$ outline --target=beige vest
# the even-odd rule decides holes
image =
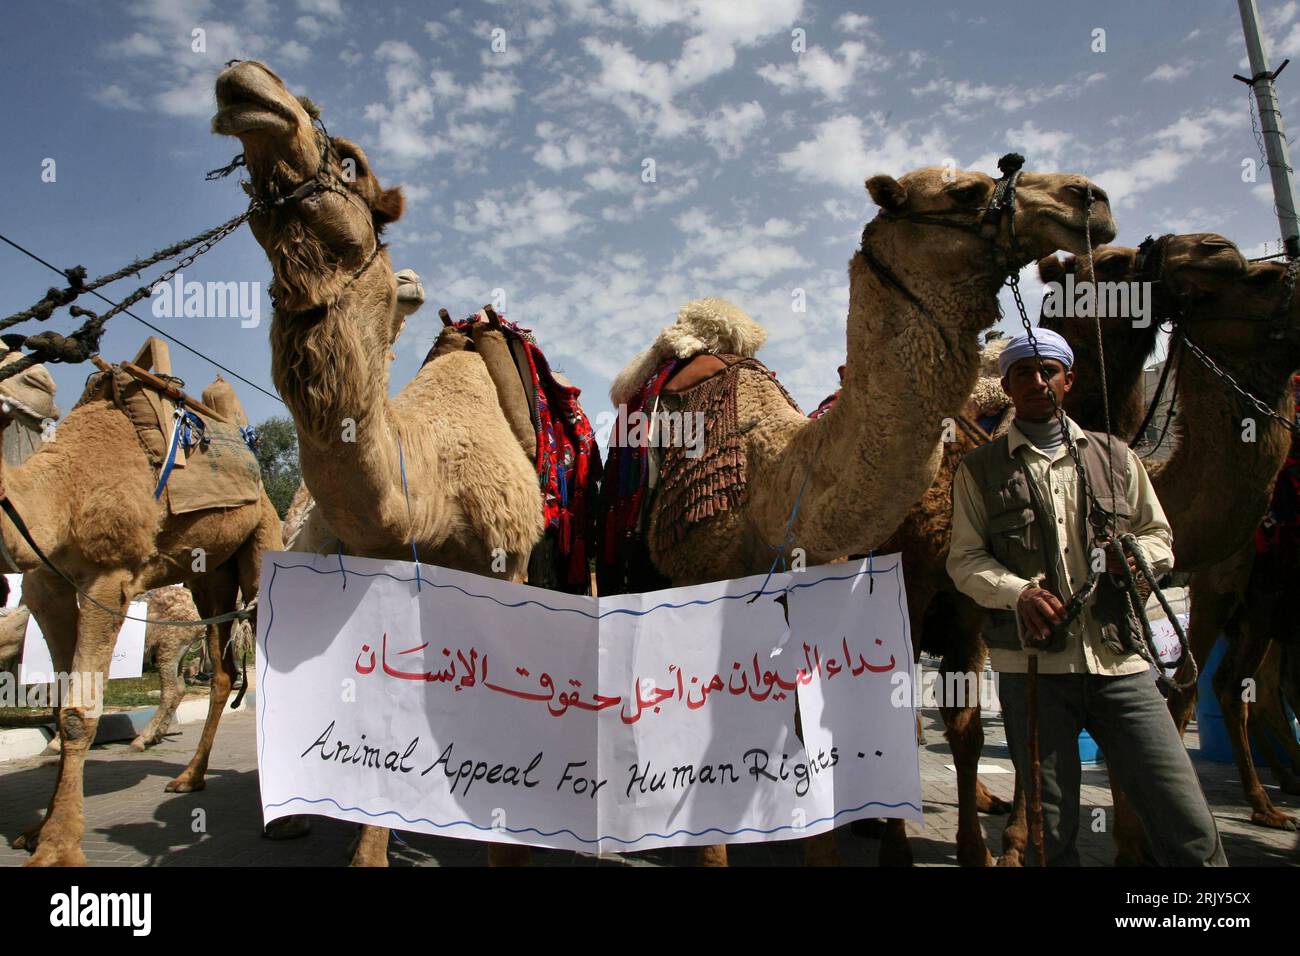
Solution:
[[[989,552],[1010,571],[1028,579],[1044,578],[1046,586],[1065,603],[1071,595],[1063,593],[1056,571],[1058,548],[1056,514],[1047,513],[1051,503],[1043,503],[1023,461],[1023,445],[1014,458],[1009,455],[1009,439],[1005,434],[966,456],[964,463],[982,494],[987,520],[984,536]],[[1085,430],[1086,441],[1077,445],[1087,485],[1095,494],[1103,510],[1116,514],[1117,535],[1129,531],[1134,507],[1127,499],[1129,476],[1128,446],[1120,439]],[[1068,640],[1081,639],[1084,626],[1100,627],[1104,643],[1117,650],[1129,648],[1132,628],[1124,593],[1103,573],[1095,599],[1074,622],[1068,633],[1059,632],[1042,649],[1049,652],[1064,650]],[[985,609],[983,636],[989,647],[1021,649],[1015,610]],[[1088,494],[1080,494],[1081,512],[1065,519],[1081,522],[1083,541],[1091,543],[1092,535],[1087,513]],[[1115,495],[1110,492],[1109,449],[1114,448]]]

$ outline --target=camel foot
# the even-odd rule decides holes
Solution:
[[[146,740],[144,736],[140,735],[131,741],[130,746],[133,751],[139,752],[143,752],[150,746],[157,742],[153,740]]]
[[[976,843],[972,840],[969,845],[959,843],[957,849],[957,858],[959,866],[966,867],[990,867],[994,865],[994,859],[986,844],[982,842]]]
[[[38,845],[40,833],[44,825],[44,820],[19,835],[12,840],[10,845],[11,849],[20,850],[27,850],[34,853]]]
[[[47,840],[42,842],[33,855],[24,865],[30,867],[79,867],[87,865],[84,853],[78,845],[60,845]]]
[[[997,859],[997,867],[1023,867],[1024,863],[1022,854],[1020,850],[1012,849],[1004,851],[1003,855]]]
[[[164,792],[175,793],[187,793],[200,791],[204,789],[206,785],[205,779],[201,776],[193,777],[186,773],[182,774],[167,784]]]
[[[262,833],[263,837],[273,840],[287,840],[301,838],[311,833],[311,825],[309,817],[302,815],[292,815],[279,818],[265,825]]]
[[[1297,830],[1297,819],[1274,808],[1267,811],[1256,810],[1252,813],[1251,822],[1256,825],[1280,830],[1293,831]]]
[[[724,867],[728,866],[726,845],[712,845],[699,848],[697,865],[704,867]]]
[[[976,799],[976,806],[979,813],[991,815],[1007,815],[1013,810],[1013,803],[994,796],[981,782],[977,786]]]

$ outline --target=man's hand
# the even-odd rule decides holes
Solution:
[[[1123,564],[1113,548],[1107,546],[1105,550],[1106,556],[1106,569],[1111,574],[1119,576],[1122,580],[1126,579],[1123,570]],[[1127,564],[1132,574],[1136,577],[1138,573],[1138,567],[1135,558],[1130,554],[1126,554]]]
[[[1061,601],[1051,592],[1045,589],[1031,586],[1021,591],[1017,603],[1017,610],[1028,636],[1041,643],[1049,638],[1052,626],[1064,620],[1065,608]]]

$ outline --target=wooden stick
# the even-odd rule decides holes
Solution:
[[[1044,828],[1039,732],[1038,703],[1038,654],[1031,651],[1028,658],[1027,691],[1028,740],[1030,762],[1029,823],[1031,844],[1035,847],[1038,857],[1038,866],[1045,867]]]
[[[445,307],[438,310],[438,314],[445,328],[446,327],[450,327],[453,323],[448,311]]]
[[[151,388],[182,404],[187,405],[195,410],[221,421],[225,421],[224,417],[201,402],[189,396],[185,392],[132,363],[123,361],[120,366],[123,370]]]

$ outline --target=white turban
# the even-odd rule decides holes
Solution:
[[[1039,327],[1034,332],[1038,354],[1043,359],[1054,359],[1060,361],[1068,370],[1073,364],[1074,356],[1071,346],[1060,334],[1052,330]],[[999,374],[1005,378],[1009,369],[1015,362],[1027,358],[1034,358],[1035,352],[1028,334],[1022,334],[1012,339],[999,356]]]

